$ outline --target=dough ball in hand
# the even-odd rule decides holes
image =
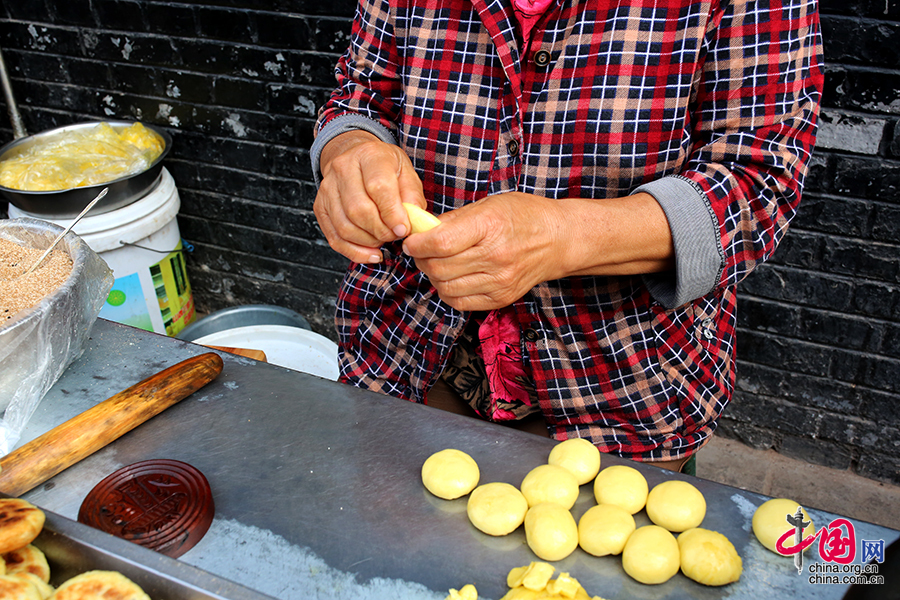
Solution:
[[[622,552],[628,539],[636,528],[636,523],[631,513],[617,505],[605,504],[594,506],[584,513],[578,523],[579,544],[584,551],[595,556],[617,555]]]
[[[614,465],[601,470],[594,481],[594,494],[597,504],[612,504],[620,506],[631,514],[635,514],[644,508],[648,495],[648,485],[646,479],[637,469],[624,465]]]
[[[671,532],[657,525],[648,525],[639,528],[629,537],[622,554],[622,564],[626,573],[638,582],[646,584],[660,584],[667,581],[678,572],[680,565],[680,552],[677,541]]]
[[[571,509],[577,499],[579,492],[579,485],[575,476],[566,469],[555,465],[545,464],[534,468],[526,475],[521,484],[520,488],[530,507],[545,502],[552,502],[560,505],[567,509]]]
[[[524,496],[519,489],[507,483],[499,482],[492,482],[477,487],[471,492],[467,504],[467,514],[472,524],[481,531],[489,535],[498,536],[507,535],[519,527],[524,521],[525,515],[528,509],[528,504]]]
[[[706,504],[704,496],[696,487],[686,481],[676,480],[670,480],[658,484],[650,491],[646,503],[646,513],[652,522],[672,532],[682,532],[700,525],[706,515]]]
[[[732,543],[723,535],[717,532],[700,528],[694,528],[681,533],[677,540],[680,552],[681,570],[689,578],[706,586],[722,586],[739,580],[742,570],[742,561]]]
[[[574,551],[578,544],[578,534],[577,525],[574,518],[568,509],[558,504],[547,502],[530,507],[525,517],[525,528],[527,544],[538,557],[547,561],[556,561],[564,559]]]
[[[587,439],[581,438],[572,438],[560,442],[554,446],[549,455],[548,464],[559,466],[568,470],[575,476],[579,485],[587,483],[594,479],[599,472],[601,463],[601,456],[597,447]]]
[[[423,483],[428,491],[440,498],[448,500],[456,499],[469,493],[476,487],[480,478],[480,471],[478,465],[468,454],[456,449],[445,449],[431,455],[423,464],[421,473]]]

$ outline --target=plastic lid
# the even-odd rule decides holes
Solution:
[[[193,547],[207,532],[214,516],[214,503],[208,481],[199,470],[183,462],[164,459],[156,459],[136,463],[119,469],[99,482],[86,497],[79,510],[78,521],[82,523],[174,558],[179,557]]]

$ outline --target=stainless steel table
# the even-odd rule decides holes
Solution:
[[[538,559],[528,549],[522,529],[498,539],[480,533],[467,521],[464,499],[447,502],[433,497],[421,486],[420,466],[431,453],[450,446],[466,451],[481,465],[482,482],[503,481],[518,485],[530,469],[546,461],[553,442],[540,437],[371,393],[291,370],[223,353],[225,369],[211,384],[23,497],[48,510],[75,520],[81,502],[96,483],[116,469],[141,460],[161,457],[187,462],[206,474],[213,491],[217,514],[207,536],[179,560],[279,599],[443,599],[449,590],[473,582],[482,597],[496,600],[506,592],[505,577],[510,569]],[[762,548],[751,532],[751,514],[767,497],[648,466],[636,465],[652,485],[672,477],[689,480],[704,493],[709,508],[703,526],[726,534],[743,558],[744,572],[739,583],[721,588],[705,588],[679,574],[663,585],[649,586],[634,582],[622,571],[620,557],[595,558],[579,550],[554,566],[578,579],[590,594],[613,599],[758,598],[839,599],[848,585],[813,585],[795,570],[791,561]],[[73,363],[42,401],[20,441],[20,445],[136,382],[187,357],[206,352],[207,348],[99,319],[82,357]],[[898,531],[854,520],[857,539],[895,541]],[[591,485],[584,485],[574,511],[576,519],[593,504]],[[816,525],[826,525],[838,516],[809,508]],[[807,553],[806,563],[822,563],[814,550]],[[604,456],[604,466],[627,461]],[[649,523],[641,512],[638,525]]]

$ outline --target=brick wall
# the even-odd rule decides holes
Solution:
[[[271,303],[293,308],[308,318],[316,331],[331,336],[334,299],[346,261],[326,247],[310,209],[315,195],[307,156],[315,112],[332,87],[332,65],[345,46],[355,2],[347,0],[325,3],[277,0],[265,11],[249,0],[217,3],[96,0],[89,2],[42,1],[4,2],[0,10],[0,42],[25,124],[31,133],[78,121],[105,118],[141,119],[167,128],[175,140],[166,165],[176,180],[182,200],[179,222],[182,236],[195,247],[188,258],[189,274],[198,308],[206,312],[236,304]],[[900,198],[900,4],[895,0],[821,1],[827,68],[820,140],[800,213],[775,258],[743,283],[739,306],[738,389],[719,431],[748,444],[900,485]],[[13,139],[7,119],[0,122],[0,142]]]

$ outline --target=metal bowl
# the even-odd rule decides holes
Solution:
[[[172,137],[163,130],[152,125],[141,123],[148,129],[160,137],[165,145],[159,157],[144,171],[100,184],[53,191],[23,191],[0,186],[0,196],[21,210],[31,215],[61,218],[76,217],[104,187],[108,187],[110,192],[91,210],[90,215],[97,215],[126,206],[148,194],[160,181],[163,161],[171,147]],[[104,120],[80,123],[57,128],[15,140],[0,148],[0,162],[13,157],[37,144],[46,143],[63,133],[92,128],[103,122],[108,123],[116,132],[133,125],[131,121]]]

